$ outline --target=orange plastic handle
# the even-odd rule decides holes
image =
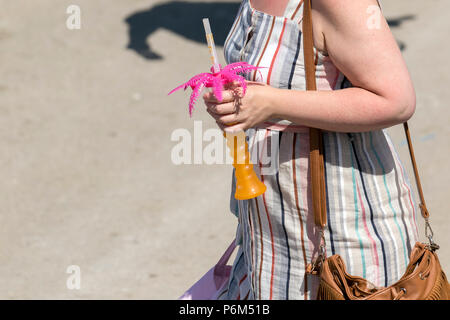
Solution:
[[[224,133],[227,142],[227,146],[229,147],[231,156],[233,159],[233,167],[235,168],[236,186],[235,198],[238,200],[246,200],[254,198],[262,194],[266,191],[266,186],[260,181],[253,168],[253,165],[250,160],[250,155],[248,151],[248,145],[245,134],[242,130],[238,133],[233,134],[229,133]]]

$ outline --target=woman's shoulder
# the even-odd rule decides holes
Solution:
[[[340,0],[314,0],[312,3],[312,16],[314,32],[314,43],[317,49],[325,55],[327,55],[327,42],[326,44],[327,33],[334,32],[337,30],[352,29],[356,26],[367,25],[373,20],[377,20],[372,16],[377,15],[382,16],[380,0],[360,0],[346,1],[344,2]]]

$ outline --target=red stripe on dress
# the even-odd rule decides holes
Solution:
[[[259,277],[259,287],[258,285],[259,293],[259,299],[261,299],[261,279],[263,260],[263,249],[264,249],[262,236],[262,226],[261,221],[259,208],[257,198],[255,198],[255,202],[257,211],[257,214],[260,231],[260,236],[261,254],[260,264]]]
[[[239,282],[239,287],[241,285],[243,281],[247,278],[247,274],[245,274],[241,279]]]
[[[379,285],[380,276],[379,275],[379,259],[376,247],[376,243],[370,233],[367,225],[366,212],[361,195],[359,185],[357,179],[356,181],[356,187],[362,213],[362,217],[364,228],[372,245],[372,252],[373,256],[372,257],[375,261],[375,265],[377,266],[376,271],[376,285]]]
[[[239,288],[239,292],[238,296],[236,300],[240,300],[240,286],[245,279],[247,278],[247,274],[245,274],[241,279],[239,282],[238,286]]]
[[[272,226],[266,201],[265,197],[265,193],[263,193],[262,196],[267,218],[268,220],[269,227],[271,239],[272,257],[271,273],[270,288],[270,293],[269,300],[273,300],[273,283],[274,275],[275,255],[274,240],[273,235]],[[264,151],[264,146],[266,146],[267,142],[267,138],[269,131],[270,130],[266,130],[264,139],[265,143],[264,142],[261,152],[261,156]],[[262,164],[260,160],[259,162],[260,170],[262,169]],[[261,180],[264,184],[264,178],[262,174],[261,175]]]
[[[304,1],[305,0],[301,0],[298,5],[296,9],[291,17],[291,19],[292,21],[300,8]]]
[[[259,283],[258,287],[259,299],[261,299],[261,276],[262,272],[263,258],[264,248],[262,236],[262,226],[258,202],[258,198],[255,198],[255,202],[257,217],[260,233],[260,234],[261,256],[259,269],[258,283]],[[258,130],[255,130],[255,133],[253,138],[252,149],[252,155],[255,144],[256,136],[258,134]]]
[[[264,47],[263,51],[262,51],[258,61],[256,65],[256,67],[259,67],[261,60],[264,55],[268,45],[269,41],[270,41],[274,26],[275,21],[275,17],[272,18],[272,23],[270,31]],[[256,81],[256,71],[254,71],[253,80],[254,81]]]
[[[293,146],[292,159],[293,177],[294,191],[295,201],[298,217],[299,217],[301,233],[301,243],[304,262],[305,267],[307,265],[306,250],[305,251],[304,234],[303,221],[299,204],[298,192],[296,176],[296,164],[295,159],[296,142],[297,134],[293,134]],[[304,295],[306,301],[307,299],[307,293],[308,289],[306,276],[305,274],[304,282],[305,280],[304,291]]]
[[[277,47],[277,48],[273,57],[272,60],[269,71],[267,79],[267,84],[270,85],[270,80],[274,64],[276,59],[282,42],[286,24],[287,20],[287,18],[285,18],[283,23],[283,27],[281,32],[279,41]]]
[[[255,281],[255,272],[256,258],[254,252],[253,253],[254,247],[254,234],[251,219],[251,211],[250,209],[248,213],[249,217],[249,222],[251,234],[251,242],[250,240],[251,245],[252,265],[252,277],[251,282]],[[253,154],[257,132],[257,130],[256,129],[252,140],[250,154]],[[251,201],[248,202],[249,209],[251,208]],[[258,213],[258,220],[259,218],[259,211]],[[261,229],[261,224],[259,221],[260,227]],[[256,198],[255,201],[256,203]]]
[[[416,234],[418,231],[418,226],[417,226],[415,210],[411,196],[411,191],[407,184],[406,185],[405,178],[403,172],[403,168],[400,169],[401,173],[404,187],[407,189],[409,200],[411,207],[413,211],[413,219],[414,225],[416,229]]]
[[[255,270],[254,266],[255,262],[254,259],[254,255],[253,250],[254,250],[253,246],[254,236],[252,224],[251,219],[251,214],[250,209],[251,203],[249,200],[248,204],[249,208],[248,213],[248,218],[250,230],[251,237],[250,241],[251,255],[251,260],[252,266],[251,264],[252,270],[252,279],[250,280],[254,279],[254,274]]]
[[[400,169],[400,170],[402,178],[402,183],[403,185],[406,189],[408,193],[409,200],[413,213],[413,218],[414,226],[416,229],[415,231],[418,237],[418,228],[416,220],[416,216],[415,209],[412,199],[411,194],[411,190],[407,184],[406,185],[406,180],[404,174],[404,170],[403,166],[397,157],[397,153],[394,148],[390,146],[391,150],[391,151],[394,155],[394,160],[398,167],[399,165]]]

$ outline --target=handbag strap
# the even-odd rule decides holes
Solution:
[[[236,240],[234,239],[228,247],[227,249],[219,260],[217,264],[215,265],[221,266],[225,266],[228,262],[230,258],[236,247]]]
[[[322,229],[326,226],[327,220],[326,200],[325,179],[325,175],[323,153],[323,135],[321,130],[316,128],[310,128],[310,162],[311,182],[314,219],[316,226]],[[306,77],[306,90],[317,90],[315,73],[316,71],[314,57],[313,30],[312,25],[311,0],[305,0],[304,2],[302,27],[303,31],[305,71]],[[419,207],[422,215],[426,222],[425,229],[425,234],[432,244],[432,240],[433,232],[428,221],[430,215],[426,205],[421,184],[409,130],[408,123],[403,124],[412,164],[414,171],[415,179],[420,199]]]
[[[324,167],[322,137],[322,133],[320,129],[314,128],[310,128],[310,162],[311,182],[314,218],[315,223],[318,227],[325,228],[327,221],[326,196],[324,173]],[[304,2],[302,27],[303,37],[304,54],[306,81],[306,90],[316,91],[317,89],[315,73],[316,71],[314,57],[315,57],[313,43],[312,15],[311,14],[311,0],[305,0]]]

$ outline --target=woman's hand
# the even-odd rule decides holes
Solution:
[[[247,87],[245,95],[243,95],[243,89],[236,82],[225,88],[223,92],[223,99],[220,103],[212,92],[204,93],[203,97],[208,113],[214,118],[221,129],[228,132],[236,132],[253,127],[265,121],[273,116],[272,108],[267,102],[266,96],[273,88],[265,84],[258,82],[247,81]]]

